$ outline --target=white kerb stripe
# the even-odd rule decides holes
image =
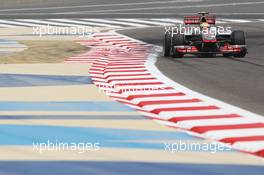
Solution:
[[[264,150],[264,141],[247,141],[245,142],[236,142],[232,145],[235,147],[239,149],[241,149],[252,152],[257,152],[263,150]]]
[[[226,138],[235,137],[239,137],[256,136],[263,136],[264,134],[264,128],[255,128],[251,129],[233,129],[227,130],[213,131],[209,131],[203,134],[204,135],[212,138],[218,140]]]
[[[178,93],[180,92],[173,89],[169,90],[154,90],[150,92],[148,92],[149,96],[151,94],[169,94],[174,93]],[[135,95],[135,93],[133,92],[126,92],[123,94],[124,96]],[[143,91],[141,92],[137,92],[137,95],[147,94]],[[158,100],[164,100],[165,97],[159,97]],[[186,95],[185,97],[187,97]]]
[[[167,112],[163,111],[165,112],[160,112],[159,114],[162,118],[167,119],[169,119],[173,117],[183,117],[198,116],[196,117],[200,116],[204,116],[219,115],[225,115],[230,114],[230,112],[225,110],[219,109],[216,109],[212,110],[203,110],[187,111],[177,111]]]
[[[157,101],[172,100],[181,100],[192,99],[188,96],[184,96],[186,95],[180,96],[172,96],[174,95],[167,97],[144,97],[136,98],[132,100],[131,101],[131,102],[136,103],[142,102],[145,101]],[[153,90],[152,92],[151,90],[148,92],[152,93],[155,91]],[[145,91],[147,92],[149,91]]]
[[[125,79],[129,80],[130,79],[134,79],[147,78],[145,79],[150,78],[155,78],[151,75],[143,75],[141,76],[128,76],[114,77],[109,77],[108,80],[114,80]]]
[[[105,76],[118,75],[131,75],[144,74],[149,73],[147,71],[143,71],[141,72],[108,72],[104,74]]]
[[[210,104],[206,102],[195,102],[191,103],[182,103],[166,104],[161,104],[151,105],[147,105],[143,107],[145,110],[149,110],[149,111],[157,109],[169,108],[186,107],[190,107],[205,106],[209,106]]]
[[[129,84],[136,83],[134,84],[139,83],[160,83],[160,81],[156,80],[124,80],[122,81],[118,80],[115,80],[111,81],[111,83],[116,84]]]
[[[246,118],[240,117],[242,118],[229,118],[225,119],[223,118],[219,119],[215,119],[195,120],[185,121],[179,122],[177,123],[185,128],[187,128],[191,129],[192,127],[203,126],[207,126],[222,125],[226,125],[243,124],[257,123],[260,121],[253,118],[252,119]]]

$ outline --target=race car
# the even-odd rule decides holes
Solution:
[[[168,30],[168,28],[165,32],[163,43],[163,48],[164,56],[168,57],[172,56],[176,58],[182,58],[186,54],[190,54],[197,55],[203,57],[213,57],[220,54],[226,57],[246,57],[247,51],[244,31],[231,31],[231,27],[225,28],[220,26],[216,26],[216,19],[214,15],[210,15],[206,12],[199,12],[198,15],[189,16],[185,16],[184,19],[183,25],[172,27]]]

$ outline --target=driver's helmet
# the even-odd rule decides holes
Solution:
[[[201,28],[209,28],[211,26],[206,22],[202,22],[200,25]]]

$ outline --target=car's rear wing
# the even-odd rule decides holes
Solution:
[[[212,24],[214,25],[216,22],[215,16],[213,15],[197,15],[193,16],[184,16],[184,24],[200,24],[201,22],[205,22],[203,18],[205,18],[207,23]]]

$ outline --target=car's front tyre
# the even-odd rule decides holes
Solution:
[[[163,53],[165,57],[169,57],[171,54],[171,33],[170,32],[166,32],[164,36],[163,43]]]
[[[177,46],[184,46],[185,44],[185,39],[184,35],[180,34],[174,34],[172,38],[172,47]],[[181,58],[185,55],[182,53],[177,52],[177,50],[175,49],[173,49],[173,57],[176,58]]]

